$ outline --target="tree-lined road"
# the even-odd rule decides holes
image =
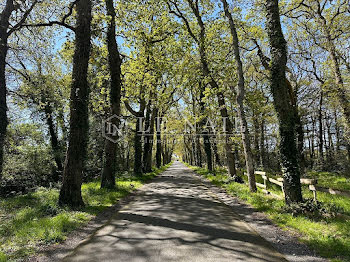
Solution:
[[[200,180],[193,175],[192,171],[177,161],[174,165],[151,183],[143,187],[132,202],[119,211],[109,222],[86,241],[76,248],[64,261],[87,261],[156,262],[174,261],[195,262],[219,261],[224,262],[240,261],[251,262],[282,262],[287,260],[266,241],[255,232],[233,212],[231,208],[219,202],[206,186],[202,184]]]

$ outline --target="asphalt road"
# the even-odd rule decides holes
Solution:
[[[193,262],[234,262],[238,261],[251,262],[286,262],[285,258],[273,248],[271,244],[261,237],[243,221],[239,217],[232,209],[219,201],[200,180],[193,175],[192,171],[179,162],[175,162],[167,171],[150,183],[142,187],[139,193],[131,203],[120,210],[108,223],[80,245],[62,261],[103,262],[107,261],[128,262],[165,262],[170,261]]]

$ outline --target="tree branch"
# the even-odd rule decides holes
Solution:
[[[24,13],[22,18],[16,25],[11,28],[7,34],[8,34],[9,37],[14,31],[15,31],[21,28],[32,10],[33,10],[34,6],[40,1],[36,0],[35,0],[29,8],[29,9],[24,12],[26,13]]]
[[[186,27],[188,32],[193,39],[194,39],[196,43],[200,43],[199,42],[197,38],[194,34],[187,19],[185,17],[179,8],[176,2],[177,1],[168,0],[167,4],[169,11],[169,13],[176,15],[178,18],[182,19],[185,24]],[[170,5],[169,2],[176,8],[176,11],[172,10]]]
[[[74,32],[75,32],[76,28],[73,26],[67,24],[66,21],[72,14],[75,6],[80,0],[76,0],[70,4],[68,13],[64,15],[61,21],[50,21],[46,23],[32,24],[26,24],[21,26],[24,27],[44,27],[48,26],[59,25],[71,30]]]

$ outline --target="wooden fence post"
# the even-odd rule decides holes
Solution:
[[[276,179],[280,182],[282,182],[281,189],[282,189],[283,197],[285,197],[284,182],[284,178],[278,178]]]

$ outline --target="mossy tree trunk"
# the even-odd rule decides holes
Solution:
[[[287,51],[286,42],[284,38],[281,26],[279,13],[278,0],[266,0],[267,22],[267,29],[271,50],[271,68],[270,72],[271,90],[273,95],[275,108],[277,112],[279,122],[280,142],[280,148],[281,162],[284,178],[284,183],[285,199],[287,203],[302,201],[302,197],[300,179],[300,172],[298,160],[298,151],[296,141],[296,135],[295,128],[297,121],[293,108],[293,103],[290,96],[286,78]]]

